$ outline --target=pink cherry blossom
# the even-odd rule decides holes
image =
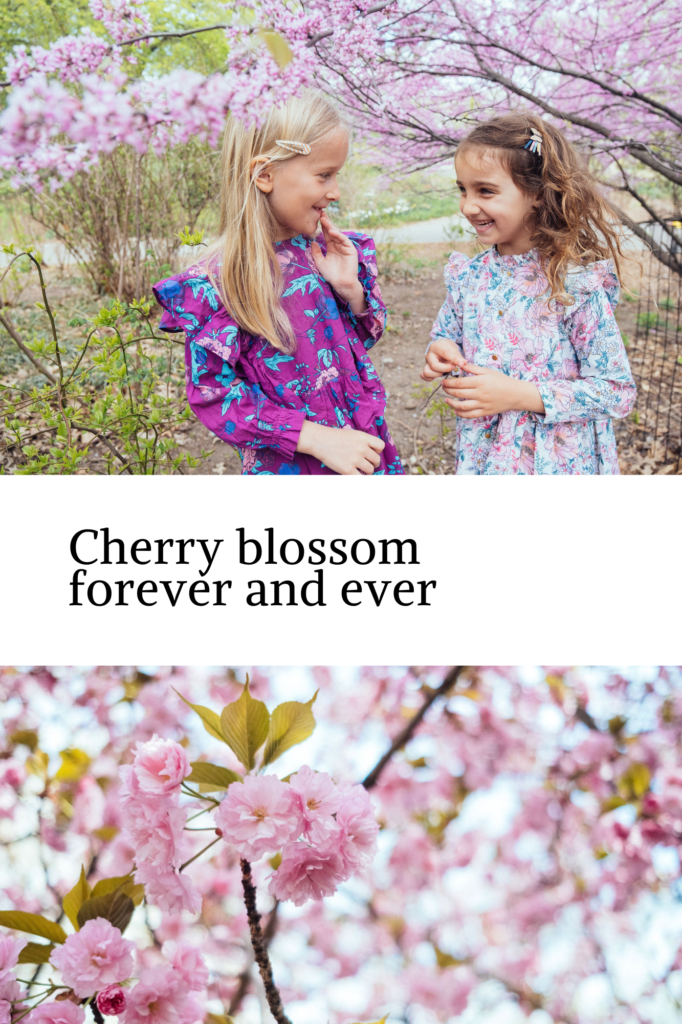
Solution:
[[[11,936],[3,933],[0,937],[0,983],[11,977],[10,972],[16,966],[19,953],[26,945],[29,939]]]
[[[15,758],[8,758],[0,762],[0,786],[5,785],[17,790],[19,789],[25,780],[26,774],[24,767]]]
[[[96,1003],[98,1008],[103,1015],[120,1015],[126,1006],[126,991],[118,985],[110,985],[98,991]]]
[[[184,778],[190,774],[189,758],[185,750],[181,745],[170,740],[162,739],[155,734],[150,740],[137,746],[133,766],[133,771],[142,793],[163,794],[178,790]]]
[[[13,1011],[17,1008],[17,1002],[23,994],[18,983],[14,977],[6,975],[4,979],[0,979],[0,1024],[10,1024]]]
[[[360,784],[342,792],[336,819],[337,825],[340,830],[340,851],[347,869],[351,872],[368,863],[375,854],[379,828],[369,794]]]
[[[275,852],[285,843],[297,837],[301,832],[303,821],[299,802],[292,789],[273,775],[247,776],[242,783],[232,783],[215,816],[216,824],[222,831],[224,840],[234,846],[242,857],[253,861],[268,852]]]
[[[69,1000],[61,1000],[41,1004],[31,1011],[25,1019],[26,1024],[83,1024],[85,1017],[84,1009]]]
[[[187,841],[183,831],[187,816],[186,811],[175,803],[145,794],[130,798],[125,793],[122,798],[124,813],[124,834],[128,837],[136,851],[137,864],[144,862],[164,870],[171,866],[178,866],[186,849]],[[120,770],[123,776],[128,765]]]
[[[52,951],[50,962],[60,970],[64,984],[72,988],[79,998],[89,997],[104,986],[127,979],[132,972],[134,943],[124,938],[119,930],[102,917],[87,921],[77,933],[68,936],[64,944]]]
[[[297,906],[301,906],[310,899],[317,900],[333,895],[340,883],[348,877],[344,861],[333,840],[325,846],[313,847],[301,842],[288,843],[283,849],[281,864],[272,877],[268,891],[279,901],[290,900]]]
[[[168,965],[160,965],[144,969],[138,983],[131,989],[127,999],[127,1005],[121,1016],[122,1024],[195,1024],[204,1017],[201,1004],[175,969]]]
[[[209,977],[209,973],[199,950],[195,947],[183,942],[176,942],[171,940],[164,943],[161,951],[191,991],[198,991],[206,987]]]
[[[136,869],[136,881],[144,884],[146,897],[149,902],[165,912],[177,914],[184,910],[197,914],[201,909],[202,901],[200,895],[190,877],[172,870],[163,870],[150,863],[139,862]]]
[[[338,791],[331,777],[326,772],[316,772],[304,765],[298,772],[291,776],[289,783],[292,789],[297,796],[304,822],[303,834],[310,840],[316,842],[323,842],[328,833],[335,828],[334,815],[339,807],[339,796]]]

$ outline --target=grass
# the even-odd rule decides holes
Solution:
[[[454,177],[451,169],[417,173],[396,181],[387,180],[381,167],[367,165],[356,160],[349,160],[339,176],[341,197],[333,212],[341,228],[368,228],[385,227],[457,214],[459,206]]]

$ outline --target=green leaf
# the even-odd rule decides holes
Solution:
[[[78,781],[86,771],[90,763],[90,757],[82,750],[75,748],[69,748],[60,752],[62,762],[54,777],[58,781]]]
[[[621,796],[628,800],[641,797],[648,791],[651,778],[649,769],[646,764],[637,762],[630,765],[621,777],[618,783],[618,791]]]
[[[0,925],[16,930],[39,936],[60,944],[66,941],[67,935],[63,928],[57,923],[36,914],[13,910],[14,911],[0,911]]]
[[[263,763],[267,765],[277,758],[289,748],[302,742],[310,736],[314,730],[316,724],[311,708],[317,697],[318,690],[307,703],[293,701],[285,702],[276,707],[272,714]]]
[[[49,958],[51,953],[55,947],[53,943],[48,945],[28,942],[18,955],[18,964],[45,964],[49,962]]]
[[[125,876],[121,876],[102,879],[96,883],[90,894],[92,898],[97,898],[101,896],[107,895],[126,885],[134,879],[131,873]]]
[[[105,842],[110,842],[119,833],[120,829],[114,826],[103,826],[100,828],[93,830],[93,835]]]
[[[284,68],[293,58],[293,54],[287,42],[281,34],[270,30],[260,30],[257,34],[266,45],[281,68]]]
[[[132,918],[135,905],[133,899],[124,893],[122,887],[115,891],[95,898],[91,898],[83,903],[78,913],[78,923],[81,928],[86,921],[100,917],[104,918],[123,933]]]
[[[600,810],[600,814],[605,814],[619,807],[623,806],[628,802],[624,798],[616,795],[613,795],[602,802]]]
[[[270,721],[269,711],[264,703],[250,696],[248,678],[243,691],[239,699],[228,705],[222,711],[220,722],[225,740],[247,770],[252,770],[255,765],[255,754],[267,739]]]
[[[10,734],[9,738],[12,743],[16,745],[25,745],[34,753],[38,746],[38,733],[34,730],[17,730]]]
[[[192,772],[187,781],[211,785],[211,789],[204,789],[203,792],[209,792],[214,789],[219,790],[226,789],[234,782],[242,782],[243,780],[239,774],[224,767],[207,762],[197,761],[191,762]]]
[[[204,727],[208,733],[223,742],[227,742],[221,727],[221,720],[217,713],[203,706],[193,704],[186,699],[176,689],[175,691],[185,703],[197,713],[202,720]]]
[[[231,1016],[223,1014],[223,1015],[208,1013],[203,1024],[237,1024]]]
[[[450,954],[440,949],[438,946],[434,944],[434,949],[436,957],[436,961],[439,968],[443,969],[454,966],[460,966],[465,964],[469,961],[456,958]]]
[[[79,879],[75,886],[67,893],[63,899],[63,910],[76,930],[80,930],[77,918],[78,911],[84,902],[90,898],[91,894],[91,889],[87,881],[83,866],[82,865]]]

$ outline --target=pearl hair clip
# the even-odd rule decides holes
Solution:
[[[533,153],[537,153],[539,157],[541,154],[541,150],[542,138],[536,130],[532,129],[530,139],[523,148],[528,149]]]
[[[301,155],[309,155],[311,151],[311,147],[307,144],[294,141],[276,140],[276,144],[281,147]]]

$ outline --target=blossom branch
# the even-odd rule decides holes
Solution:
[[[252,959],[238,977],[238,982],[237,987],[230,1001],[228,1009],[228,1016],[232,1016],[238,1011],[245,996],[248,990],[251,977],[251,973]],[[269,947],[277,927],[277,918],[279,903],[280,902],[276,900],[265,927],[262,932],[263,940],[266,947]]]
[[[254,955],[264,986],[266,998],[271,1012],[278,1024],[291,1024],[284,1010],[279,992],[273,981],[272,969],[267,948],[260,925],[260,915],[257,910],[256,903],[256,891],[252,881],[251,864],[245,860],[241,858],[242,884]]]
[[[359,12],[360,17],[366,17],[371,14],[379,12],[392,4],[396,0],[385,0],[373,5],[363,12]],[[308,41],[307,45],[311,47],[321,40],[334,35],[334,28],[321,31],[317,33]]]
[[[376,785],[381,774],[396,752],[402,749],[409,741],[431,706],[441,697],[446,695],[455,685],[461,674],[466,666],[458,666],[450,669],[440,686],[430,693],[420,708],[394,740],[387,751],[361,783],[367,790]]]

